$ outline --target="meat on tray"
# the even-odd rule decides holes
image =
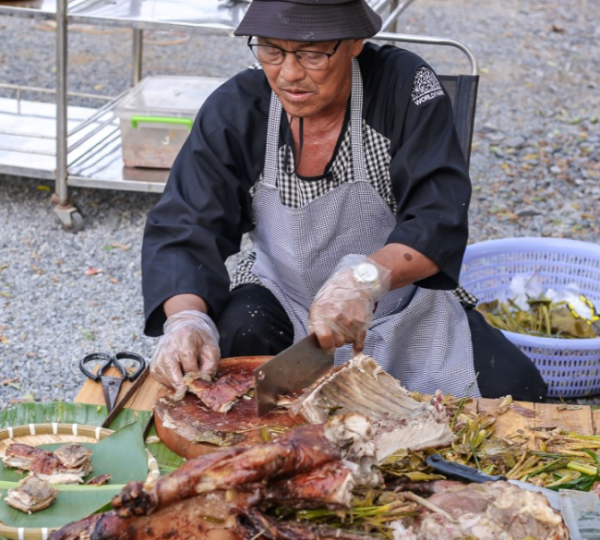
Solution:
[[[40,479],[53,484],[75,484],[83,482],[83,478],[89,474],[93,469],[91,462],[92,451],[79,444],[72,443],[61,446],[53,452],[20,443],[14,443],[9,445],[2,460],[6,466],[26,471],[31,475],[35,474]]]
[[[23,512],[31,514],[49,507],[56,499],[58,495],[58,491],[50,486],[49,483],[41,479],[34,475],[30,475],[22,479],[16,487],[8,490],[5,500],[8,505]]]

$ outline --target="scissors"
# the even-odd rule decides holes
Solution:
[[[139,378],[147,367],[146,360],[140,355],[136,353],[123,351],[112,355],[105,353],[93,353],[86,356],[79,361],[79,368],[86,377],[97,382],[101,382],[105,401],[109,414],[114,408],[122,385],[125,380],[132,382]],[[96,373],[91,372],[86,366],[91,362],[96,363],[102,363]],[[121,361],[130,360],[135,364],[135,369],[130,372],[126,368]],[[109,376],[105,375],[106,371],[111,367],[116,368],[119,372],[119,376]]]

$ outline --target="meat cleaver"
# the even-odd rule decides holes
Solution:
[[[478,483],[503,480],[515,485],[523,489],[540,493],[545,496],[552,508],[561,512],[563,520],[569,531],[570,540],[598,540],[600,536],[600,499],[596,494],[567,489],[556,491],[529,483],[513,479],[508,479],[502,475],[495,476],[486,474],[472,467],[446,460],[440,454],[434,454],[426,458],[426,463],[436,471],[447,477],[465,481]]]
[[[263,416],[277,406],[278,399],[282,396],[297,394],[314,382],[333,366],[333,353],[328,353],[320,347],[314,333],[302,339],[266,362],[254,371],[255,377],[255,391],[258,416]]]

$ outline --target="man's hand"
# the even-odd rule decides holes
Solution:
[[[164,334],[159,340],[153,355],[150,367],[151,372],[155,379],[175,390],[174,400],[182,400],[186,392],[187,387],[183,380],[183,373],[196,372],[202,373],[208,381],[215,375],[220,355],[218,330],[208,315],[197,310],[185,310],[169,316],[164,326]]]
[[[390,271],[363,255],[347,255],[341,261],[330,278],[326,281],[317,294],[310,309],[308,324],[309,332],[315,332],[321,347],[326,350],[331,351],[348,343],[353,343],[355,353],[363,350],[367,330],[371,327],[375,305],[384,294],[389,290],[391,275]]]

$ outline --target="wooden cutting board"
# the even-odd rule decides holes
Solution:
[[[600,410],[596,410],[589,406],[581,406],[577,407],[553,404],[546,404],[523,402],[515,402],[513,407],[504,414],[498,416],[496,432],[497,436],[510,436],[528,429],[561,427],[585,435],[595,435],[600,434]],[[129,399],[125,407],[137,410],[152,410],[160,393],[165,391],[164,387],[149,376],[136,394]],[[104,405],[104,400],[102,390],[99,384],[86,379],[74,402]],[[481,398],[471,402],[467,406],[478,412],[495,411],[498,405],[498,400]],[[256,359],[260,357],[241,357],[236,359],[223,359],[222,362]],[[125,394],[131,383],[126,381],[121,391],[121,396]],[[261,357],[265,359],[270,357]]]
[[[248,447],[268,440],[277,433],[281,433],[281,429],[305,423],[302,418],[294,418],[284,409],[276,409],[261,417],[257,416],[257,406],[254,398],[238,399],[230,411],[224,414],[216,412],[199,405],[199,399],[189,392],[180,402],[171,401],[169,392],[160,392],[154,408],[154,420],[158,436],[169,449],[184,458],[189,459],[209,453],[224,447]],[[243,377],[244,381],[253,380],[253,371],[271,357],[239,357],[224,359],[219,364],[217,378],[228,373]],[[209,443],[207,439],[219,441],[229,438],[228,442],[221,446],[217,443]]]

